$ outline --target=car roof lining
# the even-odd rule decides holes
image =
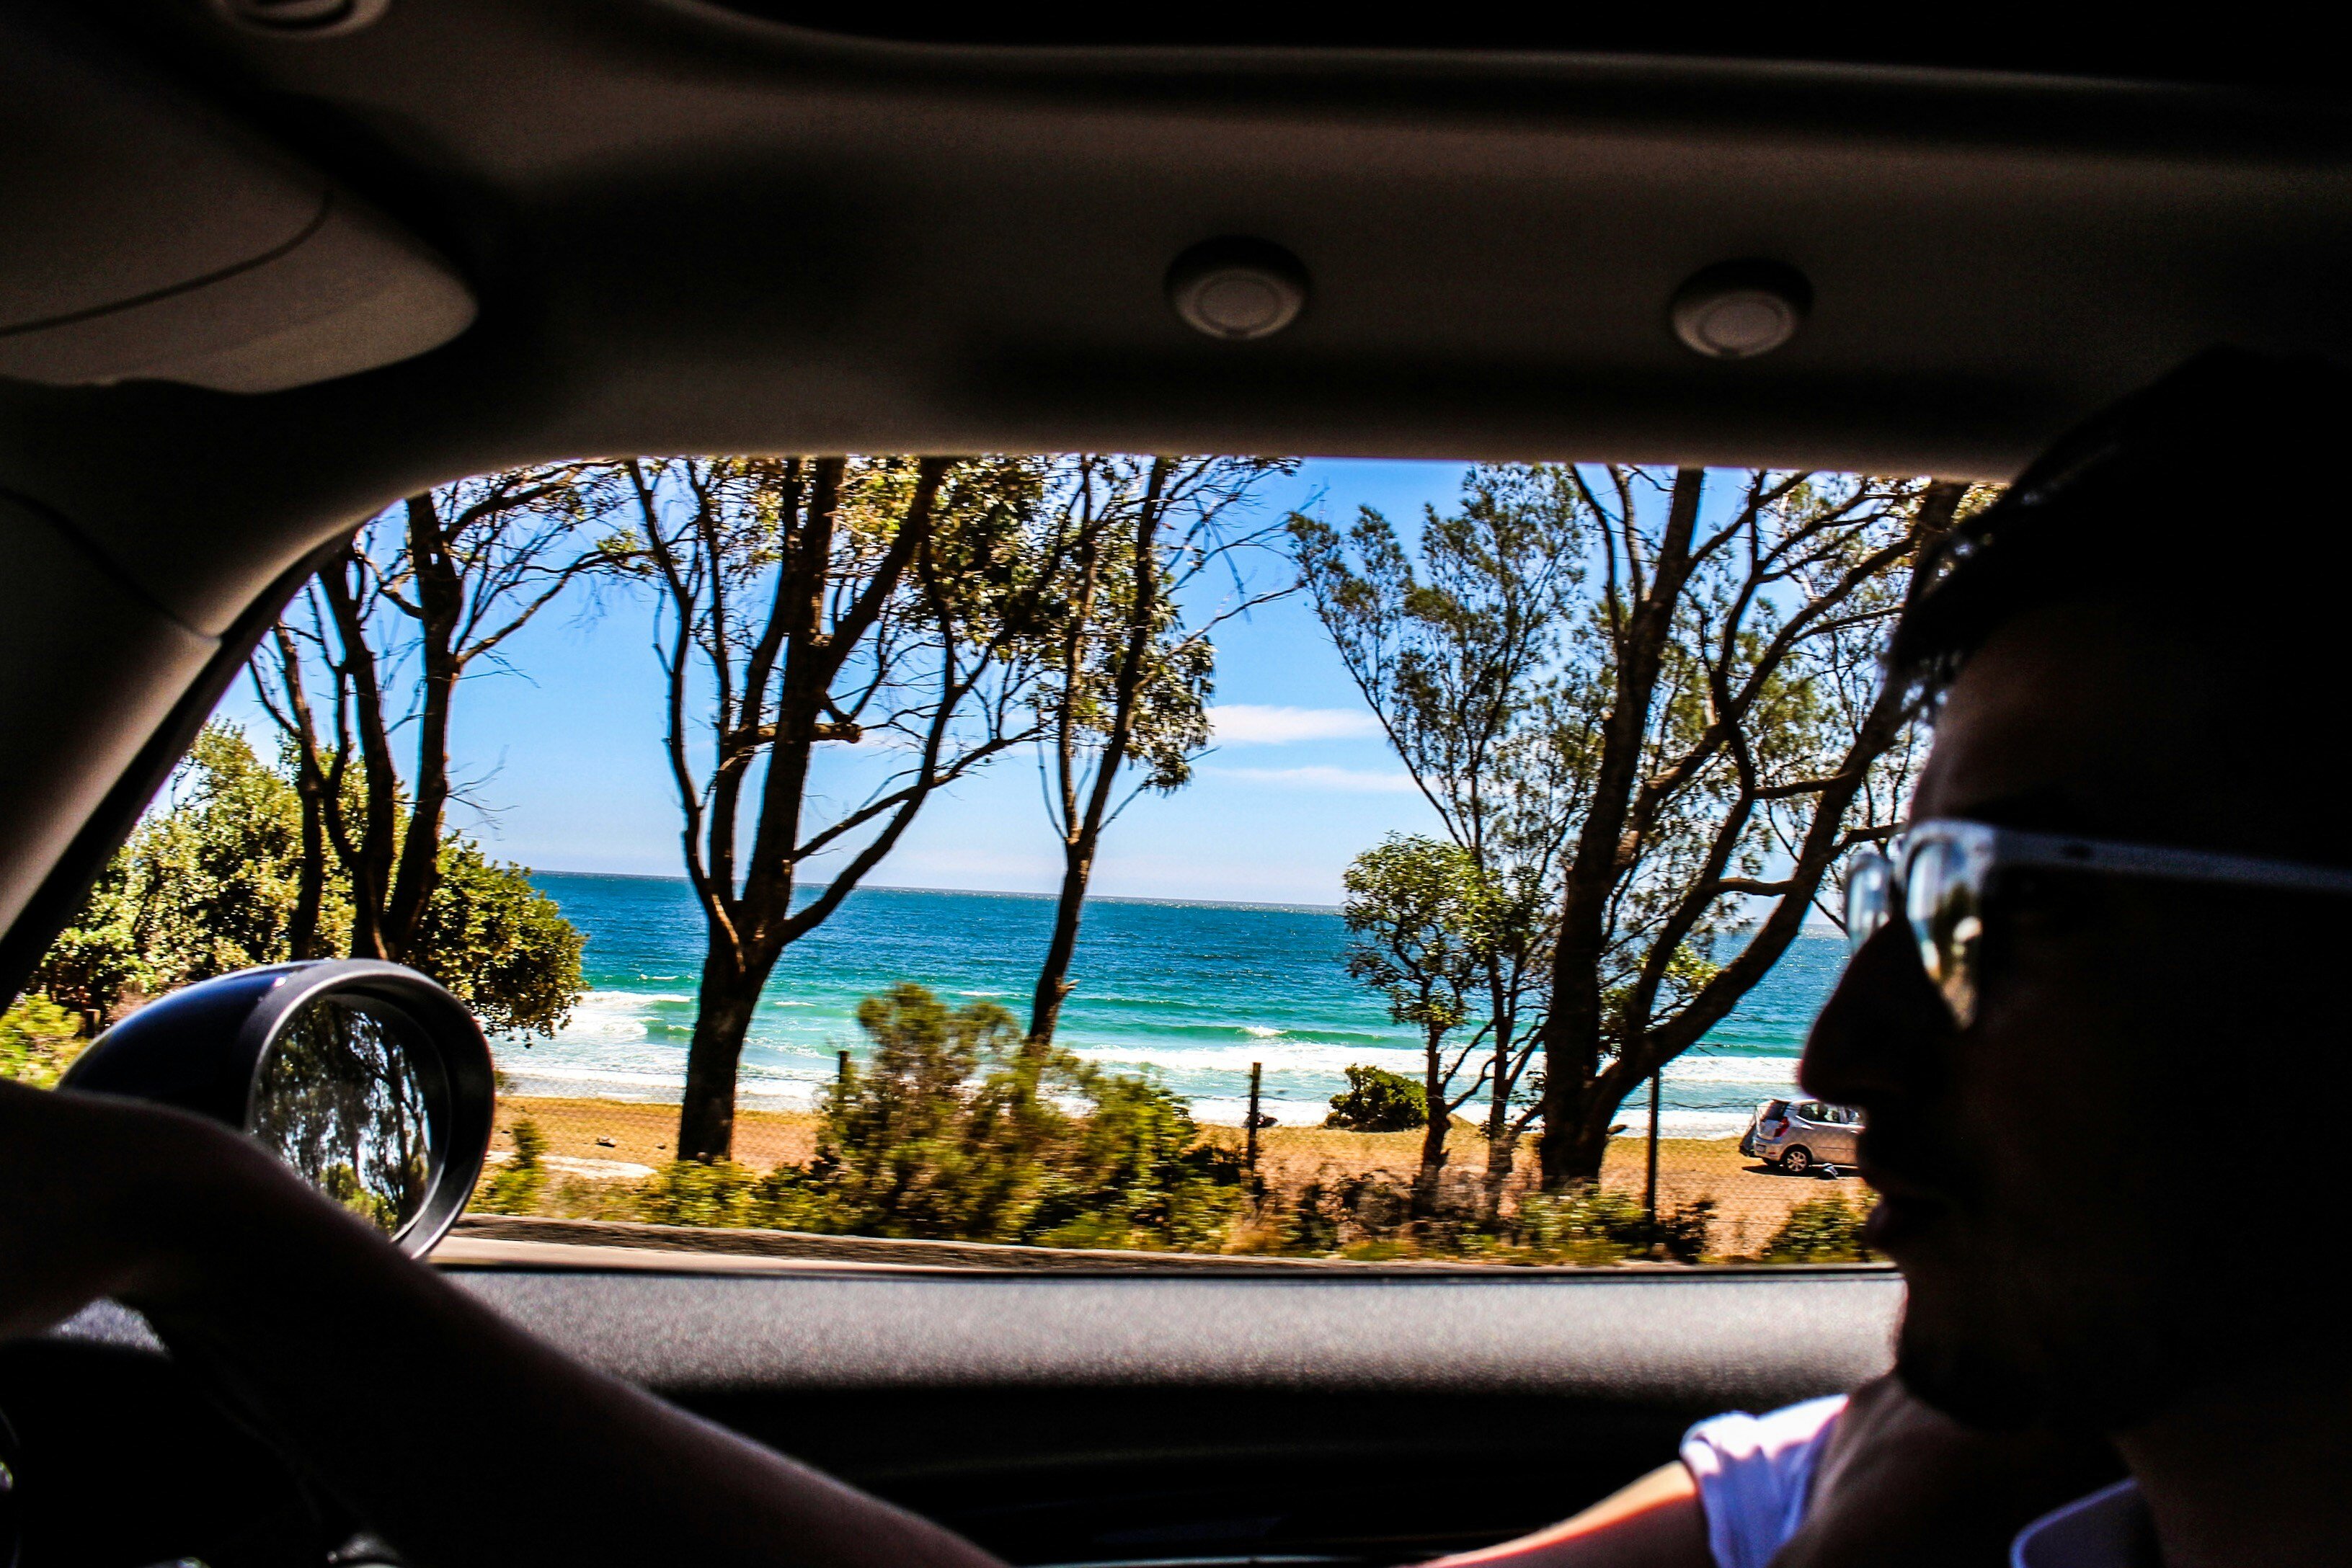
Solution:
[[[234,36],[194,10],[115,12],[110,37],[366,196],[450,257],[481,296],[481,319],[451,346],[383,370],[258,398],[136,383],[96,390],[2,387],[22,487],[182,586],[186,612],[217,626],[301,548],[413,486],[519,462],[623,451],[1197,449],[1360,456],[1617,459],[1900,469],[2001,478],[2076,417],[2211,342],[2352,348],[2336,282],[2352,256],[2352,131],[2338,96],[1748,60],[1220,48],[991,49],[856,40],[747,19],[691,0],[478,0],[467,5],[401,5],[355,37],[294,44]],[[1159,290],[1168,261],[1192,243],[1222,232],[1261,235],[1303,257],[1314,291],[1299,326],[1264,344],[1212,343],[1177,323]],[[1665,303],[1691,271],[1743,254],[1779,258],[1806,273],[1819,303],[1795,343],[1753,363],[1704,362],[1672,340]],[[280,513],[295,530],[223,576],[157,536],[155,497],[125,459],[163,414],[215,460],[204,497],[174,472],[178,529],[209,549]]]

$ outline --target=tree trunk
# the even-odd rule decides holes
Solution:
[[[1704,470],[1684,468],[1675,474],[1666,526],[1651,563],[1650,581],[1637,592],[1617,640],[1615,678],[1588,812],[1569,867],[1555,957],[1552,1005],[1545,1026],[1546,1097],[1539,1155],[1547,1190],[1597,1176],[1599,1155],[1588,1152],[1575,1102],[1599,1072],[1607,1023],[1600,971],[1607,943],[1612,895],[1631,852],[1624,840],[1667,643],[1672,636],[1675,612],[1693,564],[1690,551],[1705,481]]]
[[[1034,989],[1028,1039],[1034,1043],[1050,1042],[1055,1032],[1062,1006],[1074,988],[1068,977],[1092,866],[1091,842],[1066,844],[1066,866],[1047,952]]]
[[[1622,1097],[1586,1091],[1573,1097],[1574,1118],[1559,1137],[1547,1127],[1542,1148],[1546,1188],[1552,1189],[1573,1184],[1598,1183],[1610,1141],[1610,1128]]]
[[[297,787],[301,816],[301,857],[299,869],[297,901],[289,924],[289,956],[299,961],[325,956],[319,928],[323,899],[327,849],[323,819],[324,810],[314,761],[305,758],[298,771]]]
[[[1517,1134],[1511,1122],[1510,1100],[1518,1080],[1513,1070],[1513,1056],[1518,1046],[1517,1010],[1510,983],[1496,960],[1488,965],[1489,1018],[1495,1045],[1488,1077],[1490,1097],[1486,1121],[1486,1156],[1481,1204],[1481,1221],[1491,1224],[1498,1213],[1503,1192],[1515,1168]]]
[[[318,576],[332,613],[342,654],[338,668],[351,685],[362,761],[362,820],[360,839],[345,860],[354,912],[349,951],[355,957],[393,958],[383,915],[390,892],[398,836],[397,778],[393,767],[375,654],[366,637],[365,620],[352,575],[360,570],[355,548],[347,545]]]
[[[1446,1107],[1443,1072],[1442,1033],[1433,1033],[1425,1043],[1425,1098],[1428,1111],[1420,1154],[1420,1163],[1412,1190],[1412,1209],[1415,1218],[1433,1218],[1438,1208],[1442,1171],[1447,1158],[1446,1142],[1451,1116]]]
[[[677,1150],[678,1158],[711,1162],[730,1157],[736,1107],[738,1067],[749,1024],[775,959],[739,963],[733,951],[714,936],[706,955],[698,989],[697,1017],[689,1046]]]
[[[1514,1173],[1518,1135],[1506,1125],[1499,1134],[1489,1133],[1482,1196],[1482,1220],[1491,1224],[1499,1212],[1503,1196]]]
[[[439,880],[438,856],[444,817],[449,795],[447,738],[453,695],[464,665],[454,643],[466,593],[432,496],[427,492],[406,500],[411,557],[419,616],[423,686],[408,820],[393,883],[386,894],[382,923],[383,945],[390,956],[404,960],[410,956],[426,906]]]
[[[271,628],[284,683],[285,712],[278,716],[296,751],[295,786],[301,815],[301,856],[298,874],[298,897],[289,925],[289,956],[299,961],[327,956],[319,928],[329,852],[326,827],[328,781],[320,767],[315,719],[308,699],[299,649],[282,620]],[[268,701],[257,663],[253,678]]]
[[[1153,462],[1130,543],[1129,609],[1119,662],[1114,674],[1112,721],[1101,743],[1083,808],[1079,810],[1071,742],[1072,716],[1066,708],[1061,716],[1060,771],[1066,835],[1066,868],[1049,949],[1034,992],[1029,1040],[1043,1044],[1053,1040],[1063,1003],[1074,988],[1068,977],[1093,863],[1108,819],[1119,774],[1128,760],[1157,614],[1162,494],[1171,464],[1164,456]],[[1076,638],[1068,649],[1064,702],[1070,702],[1091,610],[1082,610]],[[1091,536],[1085,543],[1086,602],[1090,604],[1095,587]]]

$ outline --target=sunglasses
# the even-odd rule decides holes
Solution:
[[[1922,968],[1941,994],[1958,1027],[1966,1030],[1977,1018],[1988,897],[1996,878],[2006,869],[2056,868],[2104,874],[2352,896],[2352,871],[2252,857],[2009,830],[1968,821],[1946,819],[1916,823],[1884,852],[1869,848],[1851,857],[1845,873],[1845,916],[1850,951],[1856,951],[1892,919],[1898,903],[1908,920]]]

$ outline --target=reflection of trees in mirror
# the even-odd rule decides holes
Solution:
[[[425,1092],[399,1024],[369,1009],[330,998],[307,1002],[278,1037],[264,1064],[256,1106],[255,1136],[326,1195],[390,1233],[414,1217],[426,1197],[432,1174],[429,1121]]]

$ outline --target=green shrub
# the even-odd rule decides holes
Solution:
[[[923,987],[905,983],[860,1005],[857,1020],[873,1045],[866,1061],[841,1075],[824,1101],[816,1156],[804,1167],[779,1167],[751,1200],[762,1223],[782,1228],[887,1236],[1090,1247],[1215,1249],[1243,1197],[1241,1163],[1232,1152],[1204,1144],[1182,1098],[1150,1078],[1108,1072],[1064,1051],[1024,1040],[1010,1012],[983,1001],[953,1010]]]
[[[13,1079],[37,1087],[49,1087],[82,1048],[81,1021],[77,1016],[37,991],[20,998],[0,1014],[0,1078]]]
[[[1659,1213],[1654,1238],[1668,1258],[1685,1263],[1698,1263],[1705,1254],[1717,1204],[1711,1197],[1701,1197],[1684,1208]]]
[[[509,1136],[514,1145],[514,1159],[496,1170],[470,1206],[478,1211],[509,1215],[526,1215],[536,1212],[549,1176],[542,1162],[549,1142],[542,1130],[530,1118],[520,1118],[510,1126]]]
[[[1374,1066],[1351,1064],[1345,1069],[1349,1087],[1332,1097],[1325,1126],[1361,1132],[1391,1132],[1418,1129],[1428,1124],[1428,1110],[1424,1086],[1409,1077]]]
[[[1775,1263],[1816,1263],[1865,1261],[1874,1257],[1861,1239],[1866,1211],[1847,1203],[1842,1195],[1832,1194],[1795,1205],[1763,1249],[1758,1260]]]
[[[1217,1249],[1244,1196],[1239,1155],[1202,1141],[1182,1098],[1150,1078],[1106,1072],[1070,1054],[1024,1040],[1010,1012],[984,1001],[953,1010],[926,988],[907,983],[862,1003],[857,1017],[873,1047],[865,1062],[845,1071],[821,1102],[816,1154],[806,1165],[783,1165],[761,1176],[734,1163],[674,1162],[634,1188],[635,1216],[648,1222],[702,1227],[757,1227],[813,1232],[1105,1248]]]
[[[237,727],[216,721],[203,730],[165,795],[104,866],[72,920],[39,960],[33,983],[58,1001],[110,1019],[139,1001],[223,973],[292,956],[305,872],[302,801],[291,779],[292,752],[268,765]],[[579,964],[583,936],[529,880],[526,868],[488,859],[478,844],[449,829],[439,848],[439,876],[407,960],[452,988],[493,1032],[554,1034],[585,989]],[[333,855],[312,866],[320,901],[310,936],[313,952],[340,952],[348,943],[352,912],[348,876]]]
[[[1564,1192],[1530,1194],[1520,1202],[1516,1222],[1517,1239],[1536,1261],[1601,1264],[1646,1253],[1654,1237],[1641,1201],[1629,1193],[1593,1186],[1571,1187]]]
[[[1340,1243],[1339,1217],[1335,1200],[1319,1181],[1308,1181],[1300,1187],[1281,1230],[1283,1252],[1312,1256],[1327,1254],[1337,1250]]]
[[[756,1173],[732,1161],[703,1162],[681,1159],[665,1166],[639,1187],[638,1217],[649,1223],[707,1228],[743,1227],[759,1223],[753,1199],[761,1179]]]
[[[1662,1209],[1654,1223],[1645,1213],[1643,1203],[1631,1193],[1588,1186],[1556,1194],[1531,1194],[1521,1201],[1514,1227],[1517,1241],[1529,1262],[1598,1264],[1657,1254],[1685,1263],[1698,1262],[1704,1254],[1716,1205],[1711,1197],[1703,1197],[1680,1209]]]

